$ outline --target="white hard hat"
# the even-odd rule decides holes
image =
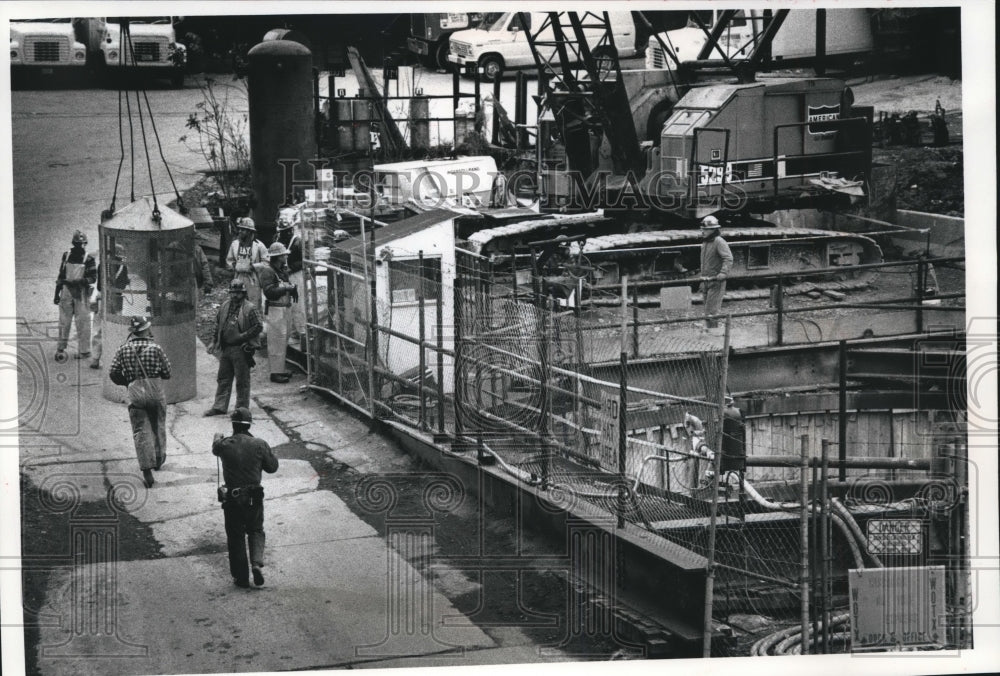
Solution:
[[[712,215],[707,215],[702,221],[700,227],[703,229],[708,229],[719,228],[721,227],[717,218]]]

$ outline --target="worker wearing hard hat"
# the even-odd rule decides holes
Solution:
[[[281,242],[274,242],[269,249],[269,263],[258,266],[258,275],[265,300],[265,312],[267,332],[267,343],[271,382],[288,382],[290,376],[286,370],[287,328],[287,314],[293,304],[298,302],[298,289],[290,280],[286,260],[289,252]]]
[[[230,573],[237,587],[248,588],[251,574],[255,585],[263,586],[264,549],[265,541],[263,504],[264,490],[261,484],[262,472],[275,473],[280,465],[278,459],[267,442],[250,434],[252,416],[248,407],[240,406],[235,409],[231,416],[233,434],[227,438],[218,432],[213,439],[212,453],[220,459],[225,484],[219,487],[219,498],[223,507]]]
[[[97,290],[91,301],[91,309],[94,313],[94,329],[92,341],[92,352],[93,358],[89,368],[100,369],[100,362],[103,351],[103,317],[105,313],[114,316],[122,315],[124,292],[128,287],[130,283],[124,246],[116,243],[110,256],[107,273],[107,280],[109,288],[105,289],[101,262],[97,267]]]
[[[701,262],[700,276],[706,280],[702,282],[703,301],[706,320],[706,328],[717,328],[718,319],[713,317],[721,312],[721,306],[726,286],[726,279],[733,262],[733,256],[728,244],[721,236],[721,227],[716,216],[708,215],[702,221],[700,227],[702,233]]]
[[[289,281],[296,286],[299,295],[304,296],[305,291],[303,283],[303,254],[301,237],[295,230],[294,224],[288,218],[279,218],[277,229],[277,241],[284,245],[288,251],[287,262],[289,274]],[[288,332],[293,341],[297,341],[305,329],[305,321],[302,303],[293,303],[288,313]]]
[[[171,366],[162,348],[153,341],[150,319],[139,316],[132,318],[130,324],[130,337],[117,350],[111,364],[110,377],[113,383],[127,386],[127,402],[137,457],[147,488],[154,484],[152,470],[159,470],[166,459],[166,400],[160,381],[171,378]]]
[[[230,298],[221,305],[216,316],[215,328],[209,350],[219,358],[216,396],[212,407],[206,412],[205,416],[223,415],[227,412],[234,379],[236,384],[236,407],[250,407],[250,370],[255,363],[254,352],[260,347],[259,336],[264,328],[255,307],[248,301],[244,282],[235,278],[230,285]]]
[[[261,289],[254,264],[266,263],[268,258],[267,249],[263,243],[256,239],[256,229],[254,221],[248,217],[243,217],[237,222],[238,238],[232,242],[226,258],[227,266],[235,272],[234,279],[242,281],[245,286],[248,300],[253,303],[258,312],[262,312],[261,301]]]
[[[58,341],[55,359],[60,362],[66,359],[66,351],[71,326],[75,319],[78,343],[77,359],[88,358],[91,352],[91,332],[90,297],[97,280],[97,267],[94,257],[86,252],[87,238],[82,231],[76,230],[71,241],[72,246],[70,250],[63,253],[56,282],[54,302],[60,309],[58,328]]]

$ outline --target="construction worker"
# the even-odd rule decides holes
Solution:
[[[195,267],[195,274],[196,284],[199,291],[199,301],[204,295],[212,292],[214,285],[214,281],[210,264],[201,246],[196,242],[194,245]]]
[[[285,367],[287,343],[287,316],[292,305],[298,302],[298,289],[290,280],[286,260],[289,252],[281,242],[274,242],[269,249],[269,263],[258,265],[258,275],[265,300],[265,311],[267,331],[267,347],[271,382],[287,383],[290,377]]]
[[[249,560],[255,585],[260,586],[264,584],[262,569],[265,540],[263,505],[264,490],[261,484],[262,470],[272,474],[277,471],[279,463],[268,443],[249,434],[252,418],[249,408],[237,406],[231,417],[233,434],[228,438],[217,432],[213,441],[212,451],[221,461],[225,485],[220,492],[224,514],[230,572],[236,586],[249,588],[247,550],[249,544]]]
[[[154,482],[152,470],[160,470],[166,458],[166,400],[159,381],[171,378],[170,363],[161,347],[154,342],[151,333],[151,323],[148,318],[139,316],[130,320],[130,337],[117,350],[110,367],[110,378],[115,384],[127,386],[127,401],[136,453],[146,486],[151,487]]]
[[[725,400],[725,407],[723,416],[722,429],[720,469],[723,474],[730,471],[744,472],[746,464],[746,436],[744,416],[740,409],[736,407],[733,396],[726,395]]]
[[[89,358],[91,353],[91,332],[90,297],[97,280],[97,267],[94,257],[86,252],[87,238],[82,231],[76,230],[72,237],[70,250],[63,253],[57,278],[54,299],[54,304],[60,307],[58,340],[55,358],[59,363],[66,359],[66,352],[71,325],[75,319],[78,345],[77,359]]]
[[[304,297],[305,290],[303,283],[303,254],[300,235],[295,232],[294,224],[290,220],[283,218],[279,218],[277,229],[277,241],[284,245],[288,251],[287,263],[289,272],[289,281],[294,284],[300,297]],[[305,319],[301,303],[293,303],[288,314],[288,333],[292,340],[297,341],[305,330]]]
[[[258,313],[262,312],[260,285],[254,265],[267,262],[268,256],[266,246],[256,238],[256,229],[254,221],[248,217],[243,217],[237,222],[238,238],[232,242],[226,257],[227,266],[235,272],[234,279],[242,281],[245,286],[248,299],[252,302]]]
[[[203,415],[208,416],[222,415],[227,412],[234,379],[236,383],[236,407],[249,407],[250,397],[250,370],[255,363],[252,355],[260,347],[259,336],[263,328],[258,312],[252,303],[248,301],[244,282],[235,278],[230,285],[230,298],[221,305],[217,314],[212,343],[208,350],[219,357],[216,394],[213,406]]]
[[[721,227],[716,217],[709,215],[704,218],[700,226],[703,241],[701,249],[701,263],[700,276],[708,280],[701,283],[706,321],[706,328],[712,329],[718,327],[718,320],[711,317],[720,313],[726,286],[726,279],[733,262],[733,256],[728,244],[721,236]]]
[[[124,247],[120,244],[116,244],[109,263],[108,276],[108,282],[110,287],[107,291],[103,288],[104,278],[102,274],[102,263],[97,265],[97,291],[91,302],[91,310],[94,314],[96,327],[93,333],[92,344],[92,360],[89,368],[99,369],[103,348],[103,326],[102,307],[106,308],[107,314],[120,315],[123,305],[123,292],[130,285]]]

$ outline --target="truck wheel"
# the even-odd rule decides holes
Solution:
[[[434,56],[435,66],[446,71],[450,71],[452,64],[448,61],[448,57],[450,49],[450,42],[446,37],[439,42],[437,44],[434,50]]]
[[[647,139],[658,143],[659,141],[663,126],[672,113],[675,102],[669,99],[664,99],[655,105],[651,111],[648,118],[646,131]]]
[[[481,57],[478,62],[478,66],[482,69],[482,78],[490,82],[502,78],[504,67],[504,63],[502,58],[497,54],[489,54]]]

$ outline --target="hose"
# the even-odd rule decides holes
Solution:
[[[867,539],[862,532],[859,525],[850,512],[839,499],[835,497],[831,499],[831,504],[834,512],[840,516],[851,530],[857,542],[862,546],[864,553],[868,555],[875,567],[880,568],[884,567],[883,563],[877,555],[870,551],[868,546]]]
[[[753,644],[750,652],[751,656],[785,655],[801,653],[803,642],[801,627],[797,626],[792,626],[764,637]],[[845,624],[850,618],[850,614],[845,612],[832,617],[830,623],[830,628],[839,627]],[[835,632],[830,637],[839,640],[850,640],[850,632]],[[824,628],[824,624],[820,622],[818,627],[821,632]],[[808,630],[804,640],[809,641],[810,637]]]

